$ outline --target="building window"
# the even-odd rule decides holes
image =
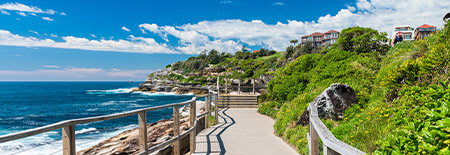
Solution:
[[[412,35],[410,34],[405,34],[403,35],[404,39],[410,40],[412,37]]]

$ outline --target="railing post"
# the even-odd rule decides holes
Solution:
[[[173,129],[174,134],[173,136],[175,137],[179,135],[180,134],[179,131],[179,125],[180,127],[179,120],[179,106],[177,105],[173,107],[173,122],[174,120]],[[173,154],[175,155],[179,155],[180,153],[180,144],[179,140],[178,140],[173,143]]]
[[[215,121],[217,125],[218,123],[218,96],[219,98],[218,93],[214,95],[214,103],[215,107],[214,105],[215,117]]]
[[[255,94],[255,83],[254,79],[252,79],[253,87],[253,94]]]
[[[240,94],[240,78],[238,81],[238,94]]]
[[[325,145],[323,145],[323,155],[338,155],[340,154],[335,151],[331,149]]]
[[[196,141],[196,126],[194,126],[196,118],[196,101],[194,100],[190,105],[190,127],[195,129],[190,133],[190,152],[192,155],[195,151]]]
[[[208,122],[209,123],[210,110],[211,108],[210,109],[211,104],[210,103],[211,98],[211,94],[208,90],[208,94],[205,100],[206,101],[205,106],[206,114],[207,112],[205,119],[205,128],[208,128],[209,126]]]
[[[227,83],[228,83],[226,78],[225,80],[225,94],[228,94],[228,88]]]
[[[75,125],[73,124],[71,125],[69,125],[62,128],[62,134],[63,150],[63,154],[66,155],[76,155],[75,140]]]
[[[309,119],[309,131],[310,141],[312,141],[308,143],[310,143],[309,154],[312,155],[319,155],[319,142],[318,135],[313,125],[312,120],[312,110],[310,110]],[[312,108],[311,106],[310,108]]]
[[[144,111],[142,111],[138,113],[139,131],[139,152],[145,152],[148,146],[147,145],[147,119],[146,112]]]

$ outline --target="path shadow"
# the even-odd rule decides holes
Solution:
[[[223,155],[226,153],[226,149],[222,140],[222,139],[221,135],[231,126],[235,124],[235,120],[225,112],[230,108],[225,108],[227,109],[220,110],[218,115],[223,121],[223,123],[221,125],[217,126],[215,126],[213,130],[211,130],[208,134],[204,135],[206,136],[207,149],[206,152],[195,152],[198,153],[209,155],[212,153],[220,153],[218,154]],[[218,133],[215,136],[217,140],[217,142],[220,148],[220,152],[211,150],[212,146],[211,145],[211,135],[212,137],[214,133]]]

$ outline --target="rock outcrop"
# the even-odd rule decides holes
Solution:
[[[313,104],[317,107],[319,118],[330,118],[334,120],[342,119],[344,111],[352,105],[357,103],[357,97],[353,89],[349,85],[335,83],[326,89],[318,96],[314,99]],[[309,107],[305,109],[305,110],[300,119],[296,124],[306,126],[309,122]]]

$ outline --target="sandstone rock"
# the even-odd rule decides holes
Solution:
[[[357,102],[357,97],[353,89],[349,85],[335,83],[326,89],[318,96],[314,99],[313,104],[317,107],[319,118],[330,118],[334,120],[341,119],[345,110]],[[304,112],[301,117],[296,124],[298,125],[300,124],[304,126],[309,123],[309,106]]]

